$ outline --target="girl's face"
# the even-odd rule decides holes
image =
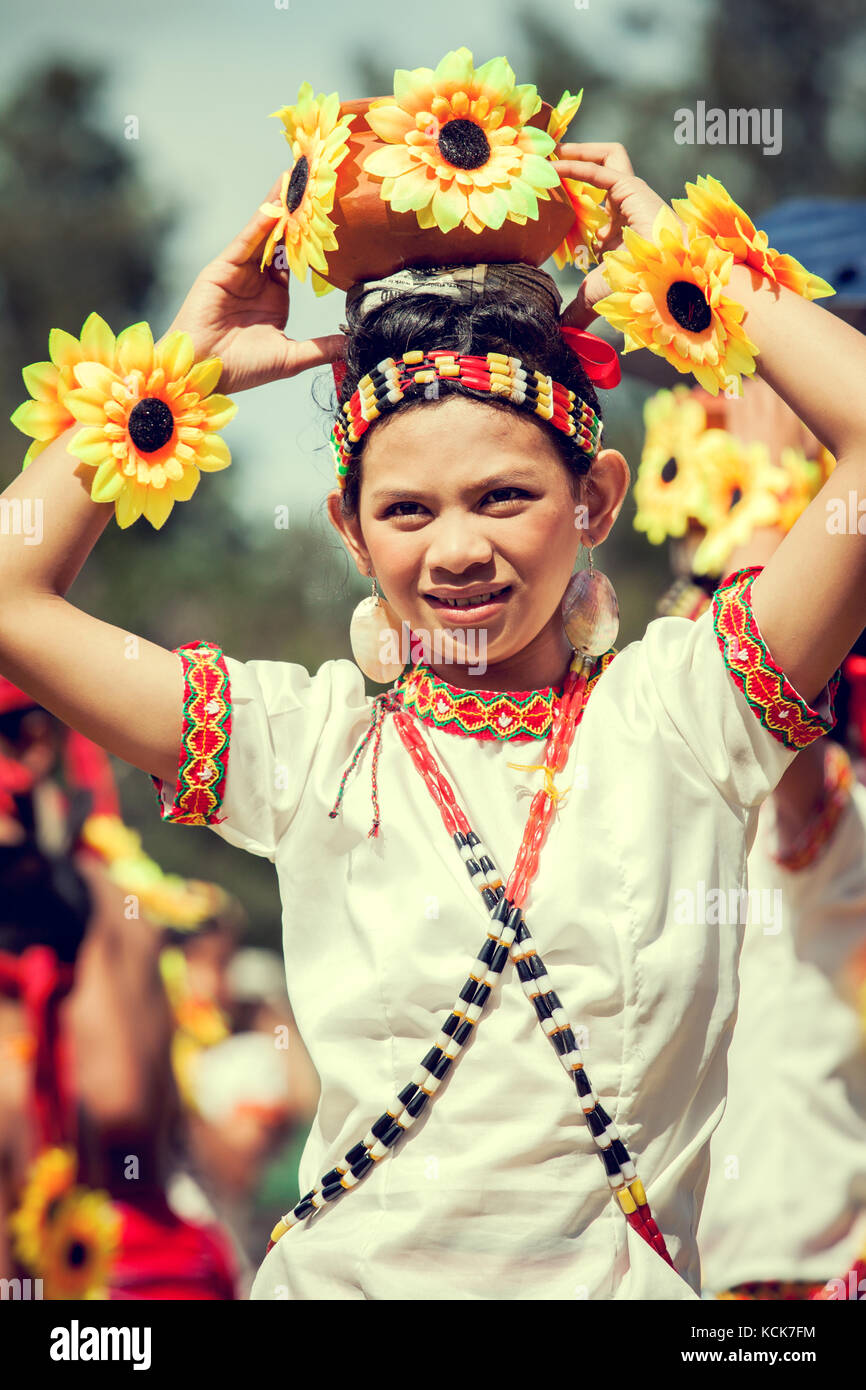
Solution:
[[[606,450],[593,465],[593,490],[573,479],[561,460],[548,428],[516,410],[503,411],[454,395],[436,404],[394,414],[372,428],[364,450],[358,517],[348,522],[340,516],[338,492],[329,495],[329,515],[355,558],[360,574],[371,570],[396,616],[429,642],[431,653],[450,650],[437,631],[458,632],[475,655],[470,661],[430,660],[439,676],[467,689],[532,689],[560,681],[567,667],[571,649],[562,629],[560,606],[582,540],[597,542],[608,532],[628,485],[628,470],[621,456]],[[621,462],[612,469],[622,486],[611,508],[609,486],[597,497],[596,470],[605,454]],[[499,599],[474,611],[449,608],[443,600],[492,591],[504,591]],[[468,674],[467,665],[485,664],[483,673]],[[610,484],[609,465],[600,470]]]

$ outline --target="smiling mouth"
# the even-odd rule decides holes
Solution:
[[[434,605],[452,611],[461,611],[484,607],[501,598],[505,598],[511,592],[511,586],[507,585],[500,588],[485,592],[468,599],[457,599],[449,600],[430,595],[426,596],[429,602]]]

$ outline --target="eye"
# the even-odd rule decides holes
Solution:
[[[504,487],[493,490],[485,495],[481,502],[486,502],[490,499],[499,499],[497,505],[508,505],[530,496],[525,490],[515,487]],[[390,505],[383,514],[384,518],[391,517],[408,517],[416,514],[420,504],[407,500]],[[514,496],[507,496],[503,494],[514,494]],[[408,508],[408,511],[398,509]]]
[[[411,501],[403,501],[390,505],[383,514],[383,518],[412,515],[412,511],[406,512],[397,509],[404,508],[417,509],[419,504]]]
[[[486,497],[493,498],[500,497],[501,501],[506,503],[516,501],[531,495],[524,490],[516,487],[503,487],[490,492]],[[500,495],[510,493],[515,494],[515,497],[504,497]]]

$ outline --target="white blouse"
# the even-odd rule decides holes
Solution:
[[[772,666],[747,604],[753,571],[744,571],[697,623],[671,616],[651,623],[643,639],[618,652],[594,683],[558,787],[572,787],[552,821],[526,907],[526,920],[576,1033],[594,1091],[622,1133],[677,1272],[626,1223],[567,1077],[509,962],[471,1038],[416,1124],[356,1187],[283,1236],[265,1258],[251,1292],[254,1299],[695,1299],[701,1285],[696,1232],[709,1166],[709,1141],[722,1113],[742,934],[732,898],[741,885],[758,807],[802,745],[829,728],[829,694],[811,711]],[[196,644],[181,651],[188,674],[184,740],[175,795],[155,779],[167,819],[212,826],[228,843],[274,861],[279,881],[288,990],[298,1027],[321,1080],[321,1100],[299,1169],[304,1194],[356,1144],[413,1074],[448,1014],[486,935],[488,916],[424,783],[386,715],[378,767],[381,832],[371,839],[371,743],[348,778],[339,816],[329,819],[344,771],[370,723],[371,706],[360,670],[349,660],[327,660],[314,675],[295,663],[239,662]],[[507,766],[540,761],[546,741],[484,740],[441,725],[435,705],[420,727],[474,828],[507,880],[542,773]],[[443,708],[455,687],[439,686]]]
[[[741,962],[741,998],[729,1059],[728,1107],[711,1143],[712,1165],[699,1234],[705,1287],[718,1291],[742,1282],[766,1280],[824,1281],[844,1275],[866,1246],[866,1041],[845,972],[855,951],[866,942],[866,788],[855,783],[852,797],[818,858],[797,872],[778,865],[771,856],[776,842],[774,803],[764,805],[747,869],[755,903],[757,891],[778,895],[781,907],[778,931],[756,920],[748,924]]]

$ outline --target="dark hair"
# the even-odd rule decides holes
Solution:
[[[517,296],[512,301],[490,292],[478,296],[471,304],[462,304],[438,295],[419,292],[399,296],[365,315],[359,323],[349,315],[345,376],[337,400],[340,407],[352,396],[361,378],[382,359],[400,356],[413,349],[448,348],[462,354],[483,355],[491,351],[519,357],[530,368],[544,372],[567,387],[601,416],[598,400],[578,358],[560,334],[558,317],[552,309],[549,313]],[[549,426],[562,461],[574,478],[586,476],[591,462],[570,437]],[[351,462],[341,503],[344,516],[358,515],[361,463],[366,434]],[[449,380],[440,400],[457,393],[502,411],[519,409],[506,400]],[[388,415],[428,403],[412,397],[389,411]]]
[[[0,847],[0,950],[19,956],[31,945],[48,945],[55,951],[60,962],[74,963],[86,932],[93,909],[89,888],[69,858],[46,854],[30,836],[20,845]]]

